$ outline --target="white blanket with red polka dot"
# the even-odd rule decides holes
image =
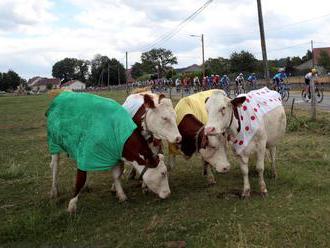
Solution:
[[[282,105],[281,97],[279,93],[275,91],[270,90],[266,87],[258,90],[248,92],[250,93],[238,95],[241,96],[246,96],[246,99],[242,106],[238,108],[239,117],[241,121],[241,129],[236,137],[231,137],[231,141],[233,142],[236,153],[239,154],[247,147],[259,128],[263,121],[263,117],[265,114]]]

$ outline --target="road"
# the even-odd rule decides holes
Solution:
[[[291,106],[293,98],[295,98],[295,107],[301,107],[306,108],[306,109],[311,107],[311,103],[306,103],[302,100],[301,93],[300,91],[290,91],[290,96],[288,100],[284,105],[289,106]],[[317,103],[317,108],[322,110],[329,111],[330,113],[330,92],[324,92],[324,97],[322,102],[321,103]],[[172,87],[171,96],[175,98],[179,98],[182,96],[190,95],[187,93],[185,93],[182,95],[181,91],[177,92],[174,87],[173,89]],[[169,97],[169,90],[165,91],[161,92],[165,94]]]
[[[293,99],[294,97],[295,99],[295,107],[299,106],[305,108],[309,108],[311,107],[311,103],[306,103],[302,100],[301,93],[299,92],[293,91],[295,92],[290,92],[290,96],[289,100],[284,104],[287,106],[291,106]],[[325,110],[330,112],[330,92],[324,92],[324,97],[322,102],[321,103],[317,103],[317,108],[320,109]]]

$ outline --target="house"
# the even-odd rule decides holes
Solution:
[[[60,87],[60,79],[56,78],[47,78],[36,76],[38,77],[34,77],[28,80],[28,85],[31,89],[32,91],[37,92],[44,92],[51,88],[51,89],[55,89]]]
[[[67,82],[62,84],[61,87],[62,88],[73,90],[85,90],[86,88],[86,84],[78,80],[71,80]]]

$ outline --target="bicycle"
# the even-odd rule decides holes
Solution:
[[[244,82],[240,82],[242,83],[237,83],[234,91],[235,96],[245,93],[245,89],[243,85]]]
[[[276,87],[276,91],[280,94],[283,102],[287,102],[289,98],[290,94],[289,90],[290,90],[286,83],[283,81],[281,81],[279,85],[279,87]]]
[[[316,83],[315,86],[315,98],[317,103],[321,103],[323,100],[324,95],[323,94],[323,88],[321,87],[319,88]],[[309,91],[307,94],[306,89],[306,88],[303,89],[301,95],[304,102],[309,102],[311,100],[310,85],[308,87],[308,91]]]

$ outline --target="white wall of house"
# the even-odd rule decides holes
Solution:
[[[64,88],[72,90],[84,90],[86,88],[86,84],[79,81],[75,81],[75,82],[69,85],[64,86],[61,88]]]

